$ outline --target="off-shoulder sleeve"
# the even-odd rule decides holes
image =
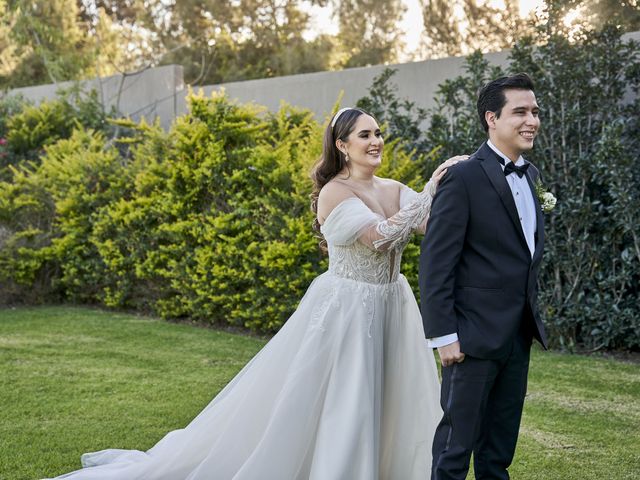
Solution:
[[[430,212],[432,200],[436,189],[436,185],[433,181],[429,181],[422,192],[417,193],[407,187],[401,191],[401,195],[400,202],[401,208],[396,214],[384,221],[377,224],[374,231],[369,229],[367,239],[376,250],[387,250],[393,247],[399,243],[405,242],[414,231],[419,230],[423,231]]]
[[[372,211],[358,197],[350,197],[338,204],[330,213],[321,227],[321,232],[328,243],[339,245],[348,245],[354,243],[369,227],[377,225],[381,221],[381,217],[377,215]]]
[[[414,201],[417,197],[420,194],[408,186],[403,185],[400,192],[400,200],[399,204],[400,208],[402,208]]]
[[[401,208],[397,213],[387,219],[375,213],[357,197],[350,197],[339,204],[331,212],[321,227],[321,231],[328,243],[339,245],[349,245],[357,240],[374,250],[385,251],[394,247],[398,244],[405,242],[414,231],[422,229],[430,212],[431,203],[436,187],[431,180],[422,192],[418,193],[408,188],[402,191],[400,201]]]

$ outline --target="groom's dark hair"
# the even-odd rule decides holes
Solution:
[[[519,73],[514,75],[501,77],[489,82],[479,89],[478,93],[477,108],[480,121],[485,131],[488,132],[488,125],[485,118],[485,113],[488,111],[496,113],[497,118],[499,118],[503,107],[506,103],[506,98],[504,91],[508,89],[518,89],[535,91],[533,82],[529,76],[525,73]]]

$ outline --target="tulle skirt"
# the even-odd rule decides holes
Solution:
[[[308,480],[407,480],[428,478],[431,460],[431,440],[442,413],[439,404],[439,385],[433,353],[426,346],[419,311],[411,289],[403,276],[390,284],[370,284],[342,278],[327,272],[315,279],[294,313],[279,332],[210,403],[187,427],[169,433],[148,451],[110,449],[82,455],[83,468],[56,478],[80,480]]]

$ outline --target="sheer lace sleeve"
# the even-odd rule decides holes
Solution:
[[[379,251],[385,251],[394,247],[407,241],[409,237],[415,230],[419,230],[423,231],[430,212],[431,203],[436,190],[436,186],[434,182],[430,180],[421,193],[416,193],[409,189],[404,195],[405,202],[401,201],[401,205],[406,202],[395,215],[368,228],[360,235],[359,240],[363,243]]]

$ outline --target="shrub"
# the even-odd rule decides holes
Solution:
[[[640,110],[640,59],[637,42],[623,41],[616,28],[607,28],[601,31],[585,31],[576,43],[571,43],[562,35],[550,35],[544,45],[537,48],[525,41],[512,51],[512,69],[531,71],[538,87],[538,98],[543,110],[544,128],[531,159],[541,167],[546,184],[560,200],[548,221],[544,268],[541,277],[541,298],[552,338],[560,344],[570,346],[577,343],[591,349],[606,348],[640,348],[640,331],[638,327],[640,316],[640,238],[637,227],[640,223],[640,131],[637,127]],[[635,92],[634,101],[628,102],[627,92]]]
[[[10,118],[20,113],[29,103],[21,96],[5,96],[0,99],[0,179],[7,177],[6,166],[15,163],[16,159],[14,153],[11,149],[8,142],[7,137],[8,130],[7,123]]]
[[[13,180],[0,184],[0,224],[3,233],[0,260],[0,284],[15,298],[30,301],[60,299],[148,310],[170,318],[187,317],[214,323],[241,326],[262,332],[275,332],[293,311],[312,279],[326,268],[326,258],[321,253],[311,227],[313,214],[309,209],[311,182],[307,175],[321,151],[322,128],[309,112],[286,106],[272,114],[254,106],[235,104],[222,95],[205,98],[195,95],[190,98],[190,113],[178,119],[167,134],[156,125],[116,122],[128,135],[106,143],[104,133],[74,129],[69,138],[50,142],[39,162],[13,167]],[[424,169],[433,158],[414,163],[404,144],[393,140],[385,149],[386,160],[380,174],[400,179],[421,190]],[[410,265],[407,275],[415,284],[416,268]],[[407,250],[408,257],[417,255],[417,244]]]
[[[309,113],[284,107],[277,114],[269,115],[252,106],[234,104],[222,95],[207,99],[192,95],[189,114],[179,119],[168,134],[148,127],[134,127],[135,137],[130,142],[131,165],[139,165],[133,178],[129,195],[114,201],[96,216],[91,239],[106,267],[103,301],[108,305],[150,309],[166,317],[188,317],[215,323],[229,323],[263,331],[275,331],[292,311],[312,277],[316,275],[324,263],[311,232],[311,214],[308,207],[311,184],[306,174],[319,149],[318,126]]]
[[[75,127],[101,131],[108,131],[107,115],[104,111],[95,90],[87,94],[82,93],[77,87],[58,92],[59,97],[54,100],[44,101],[38,105],[34,105],[24,102],[16,104],[20,100],[10,99],[5,99],[5,109],[9,110],[4,125],[0,124],[0,132],[7,141],[6,147],[11,152],[0,165],[0,168],[26,160],[36,161],[44,152],[44,147],[54,143],[59,140],[69,138]]]
[[[584,32],[570,43],[565,35],[549,33],[554,29],[542,28],[541,33],[542,45],[536,47],[530,39],[524,39],[511,51],[509,72],[527,71],[537,85],[536,96],[542,110],[542,129],[533,151],[527,155],[541,170],[545,185],[560,201],[546,220],[546,245],[544,263],[540,278],[540,301],[552,344],[567,348],[617,348],[638,349],[640,345],[640,301],[640,236],[637,232],[640,221],[640,158],[637,154],[640,145],[640,64],[638,44],[623,40],[615,28]],[[504,74],[500,69],[490,66],[478,52],[466,59],[465,74],[440,84],[435,106],[426,117],[414,117],[429,123],[429,129],[417,139],[444,157],[463,153],[471,153],[487,138],[477,119],[475,103],[477,89],[488,80]],[[377,98],[377,105],[399,105],[394,88],[380,84],[391,80],[391,75],[382,75],[373,83],[372,96],[382,93],[390,98]],[[390,124],[407,122],[403,111],[398,121],[393,107],[383,113]]]
[[[89,239],[93,218],[102,207],[120,196],[127,181],[127,170],[120,160],[117,151],[105,148],[104,136],[99,132],[75,130],[70,138],[48,146],[39,164],[25,164],[13,169],[13,181],[0,183],[0,218],[3,235],[0,253],[0,279],[13,294],[29,292],[28,298],[42,300],[50,297],[85,301],[94,299],[95,293],[100,287],[103,270],[101,260]]]

